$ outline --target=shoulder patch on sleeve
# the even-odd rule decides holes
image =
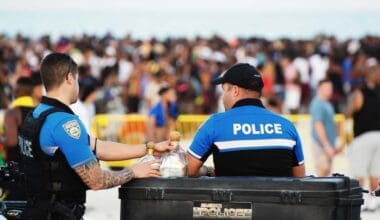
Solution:
[[[81,134],[81,130],[79,124],[76,120],[72,120],[70,121],[69,121],[64,124],[63,123],[63,127],[66,133],[71,137],[77,139],[79,139]]]

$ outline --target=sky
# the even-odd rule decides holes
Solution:
[[[181,8],[222,8],[226,9],[231,8],[244,8],[248,9],[269,11],[284,10],[302,10],[317,11],[340,10],[347,11],[370,10],[380,10],[380,0],[181,0],[110,0],[106,1],[102,0],[36,0],[0,0],[0,9],[5,10],[43,10],[70,9],[91,10],[114,9],[136,8],[143,9],[160,9],[164,8],[168,9]]]
[[[307,38],[322,33],[335,35],[342,39],[360,37],[369,34],[380,35],[380,0],[0,0],[0,31],[10,35],[14,35],[19,32],[35,37],[45,34],[57,37],[63,35],[87,33],[102,35],[109,32],[120,36],[129,33],[140,37],[159,36],[163,37],[168,35],[189,36],[201,35],[208,36],[217,33],[228,37],[256,35],[271,38],[287,36]]]

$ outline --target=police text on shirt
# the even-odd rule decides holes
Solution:
[[[248,135],[252,134],[256,135],[261,134],[282,134],[282,128],[281,124],[275,123],[268,123],[262,124],[264,123],[257,124],[241,123],[243,124],[237,123],[233,123],[233,134],[236,135],[241,134]]]

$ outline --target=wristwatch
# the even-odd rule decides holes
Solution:
[[[146,152],[148,153],[148,151],[153,150],[154,150],[155,144],[154,142],[150,141],[149,141],[145,143]]]

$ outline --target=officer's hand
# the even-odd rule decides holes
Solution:
[[[155,143],[154,148],[155,152],[159,153],[163,153],[168,151],[172,151],[176,150],[177,146],[172,146],[169,141],[162,141],[164,142]]]
[[[134,174],[134,178],[141,178],[154,177],[158,177],[160,176],[159,167],[160,167],[159,165],[160,161],[158,160],[154,160],[150,161],[141,163],[134,164],[131,168]]]

